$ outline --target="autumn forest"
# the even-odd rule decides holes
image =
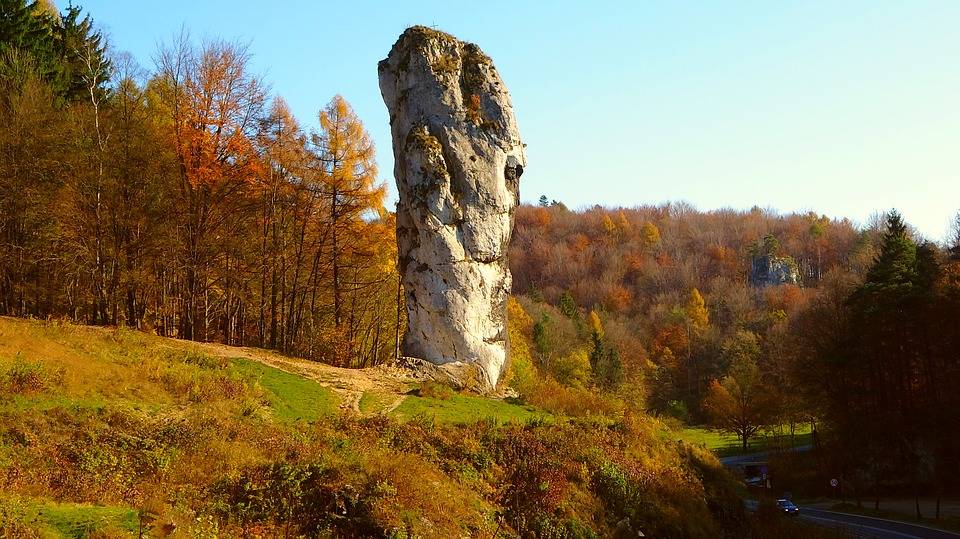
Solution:
[[[363,368],[394,363],[405,321],[397,263],[396,220],[377,159],[390,149],[376,147],[347,99],[330,88],[327,104],[317,103],[317,129],[305,130],[284,101],[251,66],[249,46],[216,39],[196,40],[186,32],[161,44],[149,69],[109,45],[88,13],[73,5],[60,13],[40,2],[0,1],[0,316],[134,329],[158,337],[265,349],[338,367]],[[960,495],[960,245],[960,215],[952,234],[939,244],[921,237],[895,209],[881,208],[867,224],[811,212],[785,214],[763,208],[699,210],[684,202],[585,207],[522,190],[523,204],[517,208],[509,261],[514,287],[508,306],[511,363],[506,379],[522,405],[567,418],[611,418],[611,424],[643,417],[677,431],[698,425],[734,436],[744,452],[757,438],[807,436],[811,449],[771,461],[784,490],[829,496],[825,478],[840,477],[848,495],[861,499]],[[522,536],[546,536],[547,524],[530,516],[540,509],[500,499],[508,525]],[[543,505],[556,515],[576,512],[560,502],[560,489]],[[76,499],[99,500],[92,490]],[[597,489],[599,475],[583,482]]]
[[[258,345],[353,366],[372,365],[394,355],[397,317],[391,216],[383,208],[385,187],[378,183],[373,145],[347,102],[337,95],[319,112],[321,131],[303,133],[281,97],[268,97],[265,83],[249,70],[246,48],[219,40],[196,45],[186,36],[161,50],[156,73],[144,73],[127,57],[107,58],[106,45],[75,7],[60,23],[31,14],[23,7],[19,31],[25,48],[4,51],[3,264],[0,312],[18,316],[66,316],[85,323],[132,326],[174,337]],[[44,36],[44,25],[57,24],[52,38]]]

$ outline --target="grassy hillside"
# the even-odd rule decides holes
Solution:
[[[689,537],[752,536],[762,525],[744,514],[733,483],[707,451],[687,444],[664,440],[662,425],[645,417],[625,416],[583,420],[512,403],[418,386],[386,370],[346,372],[261,351],[174,341],[123,329],[106,330],[65,324],[0,318],[0,537],[130,537],[142,530],[155,537],[307,536],[474,537],[520,536],[595,537],[642,531],[649,536]]]
[[[738,436],[703,427],[686,427],[677,431],[677,436],[685,442],[697,445],[701,445],[719,456],[737,455],[743,453],[741,443]],[[797,426],[793,436],[788,433],[778,435],[764,432],[750,439],[747,453],[781,450],[808,445],[812,443],[811,427],[807,424]]]

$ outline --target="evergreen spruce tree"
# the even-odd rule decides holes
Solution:
[[[46,80],[53,78],[57,70],[56,56],[54,43],[55,19],[45,11],[40,9],[38,2],[28,3],[24,0],[0,0],[0,53],[5,54],[15,50],[29,54],[33,59],[40,76]]]
[[[101,97],[106,91],[106,83],[109,79],[111,65],[107,57],[106,44],[101,33],[94,30],[93,23],[89,15],[80,18],[81,8],[71,5],[63,14],[61,22],[55,28],[55,49],[58,65],[54,85],[60,95],[68,101],[90,100],[89,93],[92,79],[95,84],[96,97]]]
[[[40,78],[50,84],[57,96],[68,101],[89,100],[90,80],[95,80],[95,90],[100,98],[106,90],[110,67],[107,57],[105,40],[100,32],[95,30],[90,16],[81,17],[81,8],[71,5],[60,18],[37,0],[28,4],[25,0],[0,0],[0,54],[10,54],[16,51],[30,56]]]
[[[868,272],[865,287],[869,289],[910,286],[914,283],[917,275],[917,246],[909,236],[906,225],[901,216],[896,210],[892,210],[887,217],[886,231],[883,238],[880,252],[874,264]]]
[[[579,318],[579,309],[574,299],[568,290],[562,293],[560,298],[558,307],[562,314],[571,319],[575,320]]]
[[[545,313],[541,319],[534,324],[532,330],[532,337],[535,349],[540,360],[544,361],[549,352],[549,344],[547,332],[548,326],[550,319]]]
[[[592,347],[589,356],[590,364],[591,368],[597,377],[598,379],[604,356],[604,350],[602,338],[598,332],[595,329],[591,334],[591,339]]]
[[[623,368],[620,356],[616,349],[611,347],[608,350],[602,370],[602,383],[604,387],[610,390],[616,390],[623,381]]]

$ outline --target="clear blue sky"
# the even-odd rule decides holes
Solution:
[[[479,45],[492,57],[510,89],[529,160],[521,186],[522,199],[533,202],[543,193],[572,207],[600,204],[629,206],[683,199],[701,209],[771,207],[783,211],[810,210],[863,222],[872,212],[897,207],[927,238],[940,239],[960,205],[960,0],[916,1],[591,2],[403,1],[365,2],[204,0],[149,2],[91,0],[81,3],[108,33],[116,49],[129,51],[148,69],[157,46],[186,26],[195,37],[216,36],[250,42],[255,65],[308,128],[316,125],[315,114],[337,92],[350,101],[376,141],[381,174],[394,194],[388,116],[379,94],[376,65],[407,25],[431,24]]]

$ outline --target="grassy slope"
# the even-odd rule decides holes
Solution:
[[[687,427],[673,433],[677,438],[689,443],[702,446],[721,456],[742,454],[741,444],[737,436],[702,427]],[[767,451],[776,448],[778,443],[781,447],[788,448],[792,445],[799,446],[811,443],[810,427],[805,425],[796,429],[795,437],[791,440],[790,435],[778,436],[768,433],[755,437],[749,441],[747,453]]]
[[[98,530],[132,534],[138,530],[139,520],[137,511],[128,507],[102,506],[87,504],[44,502],[9,498],[6,507],[10,511],[19,510],[27,522],[31,523],[45,535],[53,537],[85,537]]]
[[[254,408],[281,421],[313,420],[337,413],[339,401],[334,392],[318,383],[251,360],[239,358],[227,359],[210,356],[191,343],[176,341],[129,330],[103,330],[63,324],[0,318],[0,417],[12,419],[19,415],[100,413],[116,408],[151,414],[177,413],[185,408],[194,408],[212,416],[249,415]],[[5,495],[0,488],[0,514],[16,514],[37,526],[48,536],[80,537],[95,529],[135,530],[137,525],[136,510],[122,505],[59,503],[45,499]],[[49,386],[47,390],[1,391],[10,384],[11,373],[17,373],[30,385]],[[9,444],[0,436],[0,470],[17,458]],[[233,403],[219,386],[243,396]]]
[[[220,396],[205,394],[219,392],[215,385],[244,384],[254,386],[250,395],[265,398],[278,418],[311,420],[337,411],[338,399],[331,390],[315,382],[248,359],[212,357],[192,343],[158,337],[130,330],[111,330],[0,318],[0,368],[9,368],[15,364],[40,364],[47,373],[62,378],[55,391],[15,395],[0,405],[5,408],[38,409],[67,406],[97,408],[120,403],[139,409],[156,411],[168,406],[197,405]]]
[[[337,410],[338,400],[331,390],[320,386],[317,382],[247,359],[235,358],[231,360],[233,369],[246,377],[256,379],[269,394],[270,406],[279,418],[286,420],[294,420],[315,421],[321,417],[334,414]]]
[[[409,420],[419,416],[442,423],[459,424],[466,424],[482,420],[490,420],[500,424],[512,422],[523,423],[532,420],[544,420],[551,416],[531,406],[522,406],[501,401],[466,395],[454,395],[447,399],[408,396],[393,412],[399,419]]]
[[[14,422],[17,416],[101,414],[115,408],[143,414],[182,414],[189,409],[212,417],[266,417],[282,422],[310,422],[337,415],[340,400],[335,392],[311,380],[250,359],[211,356],[197,344],[162,338],[130,330],[106,330],[49,322],[29,321],[0,317],[0,416]],[[0,522],[5,512],[31,523],[51,536],[79,537],[94,529],[134,530],[137,524],[136,510],[123,504],[103,505],[54,502],[43,496],[11,496],[0,491]],[[391,414],[400,419],[429,416],[434,422],[459,424],[490,418],[500,423],[528,420],[536,415],[531,408],[477,397],[457,395],[447,400],[408,397]],[[361,412],[375,414],[401,397],[368,390],[360,401]],[[3,375],[15,372],[27,372],[27,378],[47,389],[3,392]],[[18,459],[11,446],[0,436],[0,470]]]
[[[0,318],[0,536],[98,537],[129,537],[139,524],[138,512],[150,513],[155,526],[176,526],[179,536],[234,536],[251,532],[269,537],[287,530],[282,515],[296,526],[315,526],[344,535],[493,536],[511,529],[521,534],[582,534],[587,528],[608,536],[628,513],[648,532],[661,537],[714,537],[721,528],[744,525],[736,516],[741,509],[730,481],[705,451],[664,439],[662,424],[644,417],[580,421],[546,414],[526,406],[465,395],[438,397],[407,396],[389,414],[400,422],[380,416],[364,419],[338,413],[341,395],[320,383],[251,359],[250,349],[213,348],[124,330],[110,330]],[[358,395],[357,409],[371,415],[396,405],[408,388],[401,383],[366,384],[370,390]],[[267,362],[297,373],[311,370],[293,358],[270,358]]]

